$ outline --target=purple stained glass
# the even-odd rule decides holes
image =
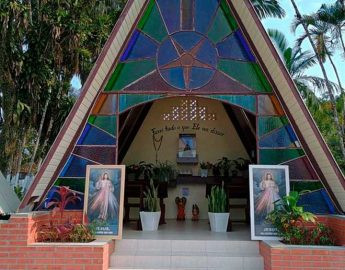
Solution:
[[[194,1],[196,0],[181,0],[181,5],[182,3],[181,10],[181,15],[182,19],[181,22],[182,30],[192,30],[193,28],[193,13]]]
[[[241,40],[240,35],[243,38],[242,34],[238,29],[235,33],[231,34],[228,38],[221,42],[217,44],[217,49],[220,57],[223,58],[233,59],[238,60],[251,61],[255,62],[255,58],[254,57],[251,53],[249,49],[250,48],[246,49],[243,45],[244,44]]]
[[[60,177],[85,177],[86,173],[86,166],[89,165],[94,165],[95,163],[91,161],[84,159],[74,155],[71,155],[65,165],[61,173],[60,172]]]
[[[105,146],[76,146],[74,149],[73,153],[77,155],[96,162],[102,164],[110,165],[115,163],[116,147],[112,146],[111,147]]]
[[[141,59],[146,58],[153,58],[156,56],[157,48],[158,47],[156,43],[144,34],[136,30],[132,36],[127,47],[120,60],[120,61],[133,60]]]
[[[204,34],[207,33],[216,11],[219,4],[219,0],[206,0],[208,1],[202,0],[195,0],[195,18],[194,16],[195,23],[194,21],[196,31]]]
[[[79,139],[77,143],[77,145],[115,145],[116,143],[116,139],[107,133],[103,131],[102,130],[90,125],[91,124],[86,124],[82,134]]]
[[[170,1],[162,0],[156,0],[160,10],[165,23],[167,27],[170,34],[180,30],[180,0],[168,0]]]

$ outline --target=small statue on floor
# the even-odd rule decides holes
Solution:
[[[192,221],[198,221],[199,219],[199,206],[198,208],[197,204],[193,204],[192,209]]]
[[[175,202],[177,206],[177,218],[176,220],[180,221],[184,221],[185,219],[185,207],[187,200],[185,197],[179,198],[181,197],[176,197],[175,200]]]

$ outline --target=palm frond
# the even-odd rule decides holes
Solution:
[[[282,18],[286,15],[285,11],[281,6],[279,2],[279,0],[251,0],[252,4],[258,15],[261,19],[269,17],[273,17]]]

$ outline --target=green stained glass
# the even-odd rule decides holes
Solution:
[[[91,115],[88,120],[89,123],[100,128],[101,129],[109,133],[114,136],[116,135],[116,130],[117,120],[115,115],[107,116],[97,116]]]
[[[231,60],[220,60],[218,66],[219,69],[231,77],[252,89],[259,92],[270,92],[272,91],[271,87],[260,68],[256,63],[243,62],[239,61]]]
[[[304,151],[301,149],[262,149],[259,151],[260,155],[260,164],[273,165],[277,165],[288,161],[302,156],[304,155]]]
[[[274,130],[282,127],[288,124],[289,124],[287,117],[283,116],[285,117],[259,117],[259,132],[258,130],[259,134],[260,137]]]
[[[71,189],[76,191],[84,193],[85,189],[85,178],[59,178],[55,181],[54,186],[67,186]]]
[[[116,68],[111,77],[106,87],[105,86],[105,91],[109,92],[110,91],[117,91],[122,89],[133,82],[149,73],[156,68],[156,64],[154,60],[145,60],[143,61],[137,62],[119,63]]]
[[[123,94],[125,95],[120,95],[119,100],[120,98],[120,106],[119,104],[120,112],[122,112],[124,111],[128,108],[134,106],[138,104],[143,103],[157,99],[161,97],[161,95],[140,95],[132,94],[134,95],[128,94]]]
[[[228,8],[226,3],[222,4],[221,3],[221,7],[218,10],[213,22],[208,32],[208,36],[211,41],[216,44],[217,43],[221,41],[227,36],[233,32],[237,28],[237,24],[233,17],[232,16],[230,11]]]
[[[155,4],[153,0],[151,0],[144,15],[140,21],[139,20],[138,28],[144,32],[151,37],[160,42],[168,35],[160,14],[156,4]]]
[[[256,98],[253,96],[245,96],[225,95],[210,95],[210,97],[216,99],[231,103],[239,106],[243,108],[254,113],[256,112]]]

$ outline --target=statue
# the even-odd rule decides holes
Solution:
[[[199,206],[198,208],[197,204],[193,204],[192,209],[192,221],[198,221],[199,219]]]
[[[180,221],[184,221],[185,219],[185,207],[187,200],[185,197],[179,198],[181,197],[176,197],[175,200],[175,202],[177,206],[177,216],[176,220]]]

